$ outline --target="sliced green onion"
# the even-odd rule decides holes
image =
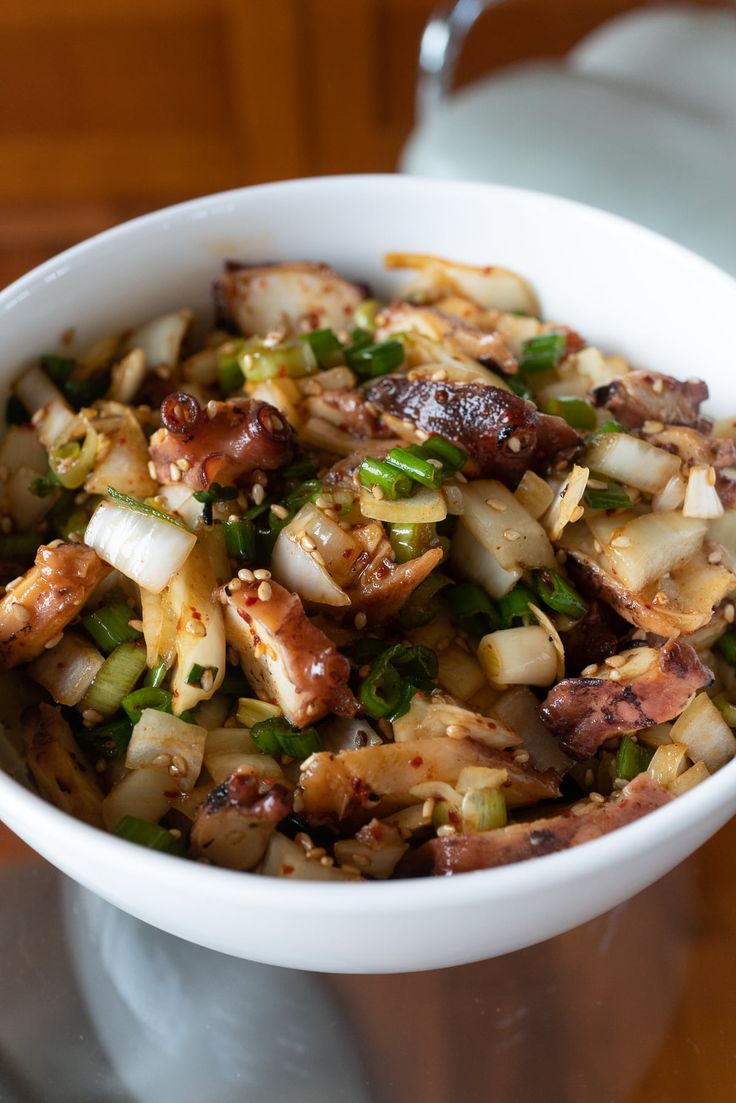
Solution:
[[[646,771],[653,756],[653,752],[643,745],[634,741],[628,736],[624,736],[621,741],[616,759],[616,776],[628,780],[632,780],[641,773]]]
[[[136,683],[146,667],[146,656],[145,649],[136,643],[128,641],[121,644],[109,655],[101,667],[78,707],[83,714],[89,710],[97,713],[104,719],[110,719],[120,707],[124,698],[131,693]]]
[[[715,647],[721,656],[731,665],[736,666],[736,629],[732,628],[726,631],[716,642]]]
[[[312,477],[318,472],[318,465],[310,458],[304,456],[297,459],[290,464],[280,469],[279,474],[285,479],[307,479]]]
[[[545,405],[545,413],[562,417],[573,428],[584,430],[594,429],[597,423],[597,416],[594,408],[582,399],[575,397],[562,396],[550,398]]]
[[[311,331],[301,336],[301,340],[309,345],[320,368],[326,369],[334,366],[342,360],[342,345],[332,329],[324,328]]]
[[[68,541],[72,533],[78,533],[81,538],[84,534],[90,518],[90,514],[81,508],[66,512],[56,522],[56,526],[58,534],[64,541]]]
[[[168,672],[167,664],[163,658],[160,658],[155,665],[147,670],[144,680],[144,685],[148,687],[156,688],[160,687],[165,679]]]
[[[239,357],[239,363],[247,382],[260,382],[268,379],[283,378],[301,378],[314,373],[318,370],[317,358],[309,342],[294,340],[272,347],[259,343],[246,342]]]
[[[606,479],[607,485],[605,489],[586,489],[584,496],[585,503],[591,508],[605,510],[627,508],[632,504],[630,497],[624,488],[618,483]]]
[[[395,467],[388,463],[371,457],[366,457],[362,462],[359,469],[359,476],[361,484],[368,488],[379,486],[383,492],[385,498],[392,500],[409,497],[413,489],[413,481]]]
[[[92,756],[116,759],[122,758],[125,754],[131,737],[133,725],[127,717],[119,717],[104,724],[88,729],[83,729],[79,737]]]
[[[433,545],[437,543],[436,525],[429,523],[413,524],[393,523],[389,525],[389,540],[397,562],[402,563],[419,557]]]
[[[237,716],[238,722],[249,729],[256,724],[281,715],[281,711],[278,706],[255,698],[241,697],[238,703]]]
[[[76,361],[72,358],[55,355],[44,355],[39,358],[39,363],[51,380],[56,386],[61,388],[68,380],[71,376],[76,366]]]
[[[714,704],[718,708],[727,724],[731,727],[736,727],[736,706],[729,701],[724,694],[719,694],[712,699]]]
[[[203,666],[195,662],[192,666],[186,679],[186,685],[200,685],[204,674],[208,671],[212,673],[213,679],[216,678],[219,668],[214,666]]]
[[[498,788],[485,788],[470,790],[464,795],[460,811],[462,829],[463,833],[474,833],[488,831],[504,827],[507,822],[507,811],[506,802],[502,791]]]
[[[138,640],[142,634],[138,629],[131,627],[130,620],[135,618],[133,611],[125,602],[118,602],[93,611],[82,618],[82,623],[87,632],[91,635],[98,647],[104,654],[108,654],[123,642]]]
[[[130,816],[125,816],[114,830],[114,834],[129,841],[148,848],[178,856],[184,856],[185,850],[183,842],[169,830],[156,824]]]
[[[356,327],[371,334],[375,331],[377,315],[382,308],[382,304],[378,300],[372,299],[365,299],[359,304],[354,313],[354,322]]]
[[[381,343],[364,345],[358,347],[354,344],[344,352],[347,364],[360,378],[374,378],[387,374],[401,366],[404,360],[405,352],[403,344],[396,340],[389,340]]]
[[[251,737],[261,752],[267,754],[284,754],[293,758],[302,759],[313,753],[321,750],[321,740],[315,728],[300,730],[292,725],[282,716],[275,716],[253,724],[250,730]]]
[[[124,697],[121,703],[123,709],[131,722],[137,724],[144,709],[151,709],[167,713],[172,713],[172,693],[160,687],[150,687],[146,686],[133,691]]]
[[[360,327],[355,327],[351,334],[351,344],[345,353],[352,353],[358,350],[366,348],[373,343],[373,334],[371,330]]]
[[[232,671],[226,673],[220,686],[219,693],[224,695],[240,697],[247,697],[253,692],[250,685],[242,672],[237,670]]]
[[[522,356],[519,366],[519,370],[522,375],[537,374],[554,370],[564,354],[566,347],[566,338],[564,334],[554,333],[549,333],[531,339],[524,343],[522,349]]]
[[[464,630],[474,637],[481,637],[499,628],[501,624],[496,606],[483,588],[476,584],[464,583],[452,587],[446,595],[453,617]]]
[[[554,611],[563,614],[573,620],[578,620],[585,616],[588,610],[588,605],[570,583],[555,572],[547,569],[542,569],[534,572],[534,579],[538,594],[544,604]]]
[[[241,389],[245,380],[244,374],[239,364],[239,355],[243,345],[243,341],[232,341],[224,345],[218,350],[217,359],[217,369],[221,389],[226,396]]]
[[[420,447],[423,454],[440,460],[447,472],[454,472],[461,469],[468,459],[468,453],[463,449],[439,434],[432,434]]]
[[[61,485],[57,475],[50,469],[45,475],[32,480],[28,486],[29,491],[36,496],[43,498],[55,492]]]
[[[303,482],[293,490],[288,495],[283,503],[290,513],[296,513],[302,506],[308,502],[313,502],[325,492],[320,481],[316,479],[310,479]]]
[[[497,604],[501,628],[510,628],[515,619],[530,615],[529,602],[536,602],[536,595],[527,587],[520,583],[515,586],[509,593],[498,599]]]
[[[315,728],[308,728],[301,731],[289,733],[282,733],[277,737],[283,754],[299,760],[303,759],[314,753],[319,752],[322,748],[320,737]]]
[[[0,560],[33,559],[39,547],[39,533],[12,533],[0,536]]]
[[[432,826],[436,829],[442,826],[447,826],[452,824],[452,808],[448,801],[442,800],[435,803],[432,814]],[[457,818],[457,812],[454,817]]]
[[[223,522],[222,528],[227,555],[241,562],[251,562],[254,556],[255,548],[255,529],[252,521],[244,518],[234,521]]]
[[[600,436],[611,433],[625,433],[626,429],[615,419],[610,419],[598,427],[593,435],[587,438],[587,444],[589,445],[595,442]]]
[[[360,685],[359,696],[364,709],[374,719],[386,718],[390,720],[396,719],[408,711],[413,696],[418,691],[429,692],[433,689],[438,671],[437,653],[422,645],[407,647],[397,644],[385,649],[375,658],[371,670]]]
[[[433,489],[439,486],[442,481],[442,471],[428,460],[406,448],[398,447],[390,450],[385,461],[405,474],[415,482]]]
[[[142,502],[109,486],[108,486],[107,493],[111,500],[117,504],[136,512],[159,519],[182,529],[190,531],[183,521],[159,509],[147,501]]]
[[[434,570],[413,592],[400,610],[398,617],[401,627],[408,630],[422,626],[430,622],[440,609],[440,601],[436,595],[447,586],[452,586],[452,580],[438,570]]]
[[[534,401],[534,397],[532,392],[527,383],[521,378],[517,376],[507,378],[506,383],[514,394],[529,401]]]
[[[238,494],[238,489],[234,486],[228,486],[224,487],[214,481],[207,490],[199,491],[195,491],[193,494],[194,499],[203,504],[202,520],[207,527],[213,524],[213,507],[215,503],[222,501],[227,501],[235,499]]]
[[[105,394],[109,386],[109,372],[105,371],[92,374],[83,379],[71,377],[66,382],[61,389],[67,400],[75,409],[79,409],[90,406]]]

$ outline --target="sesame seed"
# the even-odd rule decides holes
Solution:
[[[601,554],[603,551],[603,547],[597,539],[594,542],[594,549],[597,554]]]
[[[657,394],[662,394],[664,387],[664,381],[660,378],[656,378],[653,382],[652,387],[653,391]]]
[[[289,511],[283,506],[279,504],[275,503],[270,506],[270,510],[274,515],[280,519],[286,519],[289,515]]]
[[[509,450],[514,453],[519,453],[522,446],[520,440],[516,437],[512,437],[508,440],[507,445]]]
[[[422,818],[428,821],[432,817],[436,803],[434,798],[429,798],[423,803],[422,810]]]
[[[328,855],[325,855],[318,860],[321,866],[328,867],[332,867],[334,864],[334,858]]]
[[[82,716],[83,720],[89,724],[95,724],[101,722],[103,718],[102,714],[96,710],[89,708],[83,711]]]
[[[519,539],[521,535],[517,530],[512,529],[508,528],[510,529],[505,529],[503,535],[506,540],[513,541]]]
[[[592,769],[588,768],[585,773],[584,778],[584,784],[588,787],[592,787],[594,780],[594,774]]]
[[[44,645],[45,649],[51,649],[58,645],[61,641],[63,637],[63,633],[59,633],[53,637]]]
[[[315,846],[310,836],[304,832],[299,832],[294,836],[294,841],[306,850],[310,850]]]
[[[203,691],[208,693],[212,690],[214,683],[214,676],[212,670],[206,669],[202,675],[200,683]]]
[[[177,466],[183,473],[191,469],[191,463],[187,459],[182,457],[176,461]]]
[[[577,505],[572,512],[570,518],[570,522],[574,523],[578,521],[582,518],[584,513],[584,509],[581,505]]]
[[[429,457],[427,461],[429,464],[439,470],[443,467],[442,462],[438,459],[433,458]]]
[[[209,400],[206,406],[206,412],[209,419],[213,419],[217,415],[218,409],[218,403],[213,400]]]
[[[627,784],[627,780],[622,778],[616,778],[613,783],[613,787],[618,790],[621,790],[625,788]]]
[[[708,554],[707,560],[709,564],[717,564],[721,562],[722,557],[722,553],[719,549],[715,549]]]
[[[155,756],[152,761],[152,764],[161,767],[169,767],[171,764],[171,755],[167,753],[162,753]]]
[[[597,804],[605,804],[605,797],[601,794],[594,791],[589,794],[590,800]]]
[[[154,369],[156,375],[160,378],[164,380],[170,378],[171,374],[171,370],[168,366],[164,365],[160,365]]]
[[[733,623],[736,615],[736,609],[732,603],[727,603],[724,608],[724,616],[727,623]]]
[[[320,495],[315,499],[315,504],[318,508],[323,509],[331,508],[334,504],[334,499],[329,495]]]
[[[169,831],[171,836],[176,840],[181,839],[182,833],[180,829],[176,828],[170,828]]]
[[[370,859],[365,855],[356,853],[351,856],[354,864],[360,867],[365,868],[370,865]]]
[[[456,834],[456,830],[454,826],[449,824],[440,826],[437,830],[437,836],[441,838],[448,837],[452,836]]]
[[[456,739],[464,737],[465,733],[462,727],[457,724],[451,724],[447,726],[446,735],[450,738]]]
[[[587,484],[586,483],[587,488],[592,489],[607,489],[608,484],[604,481],[588,477]]]
[[[59,538],[57,538],[49,543],[47,546],[48,549],[53,549],[62,545],[63,541]]]
[[[617,548],[627,548],[631,546],[631,539],[624,535],[620,535],[613,538],[610,542],[610,546]]]
[[[448,637],[442,637],[435,645],[435,651],[442,652],[448,648],[452,640]]]
[[[172,482],[176,482],[181,481],[182,475],[181,470],[177,467],[175,463],[171,463],[169,468],[169,472],[170,478]]]
[[[241,581],[250,583],[254,581],[255,577],[253,571],[247,568],[241,568],[238,572],[237,576]]]
[[[587,666],[581,671],[581,677],[587,678],[595,676],[598,670],[597,664],[594,663]]]
[[[24,576],[17,576],[17,577],[8,582],[5,587],[6,592],[9,592],[13,590],[22,582],[23,582]]]
[[[132,619],[128,621],[128,626],[132,629],[136,631],[143,632],[144,628],[143,623],[141,619]]]
[[[272,589],[270,583],[266,581],[262,581],[259,586],[257,593],[260,600],[265,602],[269,601],[272,595]]]
[[[621,674],[618,670],[614,669],[610,671],[609,680],[617,682],[621,680]]]
[[[358,630],[361,630],[365,628],[367,624],[367,617],[365,613],[361,611],[356,614],[354,621],[355,628]]]
[[[664,605],[668,604],[668,598],[667,594],[663,591],[658,591],[654,596],[652,600],[652,605]]]
[[[380,486],[376,484],[371,486],[371,493],[374,498],[378,500],[383,500],[385,496],[384,489]]]
[[[625,656],[619,655],[613,655],[608,657],[604,660],[606,665],[612,668],[617,668],[625,664],[626,660]]]
[[[310,552],[316,550],[316,545],[314,541],[307,534],[303,534],[298,541],[300,545],[305,551]]]
[[[519,764],[524,764],[530,761],[530,755],[528,751],[524,750],[518,750],[513,752],[513,757],[514,761]]]
[[[197,637],[204,637],[206,634],[206,630],[205,626],[201,621],[194,619],[190,619],[186,624],[185,629],[187,633]]]
[[[415,434],[419,441],[422,443],[428,440],[430,435],[427,431],[417,428],[415,430]],[[410,428],[412,423],[409,423]]]
[[[271,573],[268,569],[260,568],[254,571],[253,574],[255,579],[261,581],[267,581],[271,579]]]
[[[236,577],[228,584],[228,589],[232,592],[236,591],[242,588],[242,581]]]
[[[506,504],[496,499],[491,498],[486,500],[486,504],[493,509],[498,512],[503,512],[507,510]]]
[[[660,421],[656,420],[646,420],[642,426],[642,431],[646,434],[654,434],[662,432],[664,428],[664,424]]]
[[[265,498],[265,489],[260,483],[256,483],[252,488],[251,495],[253,502],[257,505],[262,504]]]
[[[707,481],[708,485],[712,486],[716,486],[716,475],[715,470],[713,466],[709,466],[707,470]]]

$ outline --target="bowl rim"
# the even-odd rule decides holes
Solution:
[[[67,835],[67,845],[80,851],[106,851],[121,879],[143,871],[147,879],[197,880],[201,889],[268,908],[293,905],[298,897],[314,909],[348,914],[359,907],[363,913],[393,911],[410,913],[438,903],[450,907],[461,901],[471,904],[503,897],[534,895],[551,887],[578,881],[631,861],[640,852],[658,847],[675,834],[682,834],[715,809],[730,805],[736,812],[736,758],[698,786],[634,822],[579,846],[535,859],[451,877],[428,877],[373,882],[369,890],[363,882],[334,882],[265,877],[184,860],[172,861],[172,856],[138,847],[105,831],[89,825],[64,812],[0,769],[0,820],[9,808],[12,820],[20,825],[31,818],[46,822],[50,832]],[[58,279],[68,266],[131,235],[154,227],[165,232],[180,223],[207,218],[209,213],[257,193],[281,194],[334,191],[366,185],[372,189],[493,196],[547,206],[553,215],[556,209],[589,223],[606,224],[633,238],[649,241],[664,254],[670,252],[724,284],[736,300],[736,280],[709,261],[668,238],[621,216],[572,200],[529,189],[475,181],[460,181],[392,174],[351,174],[290,180],[246,186],[195,198],[144,214],[103,231],[67,249],[25,273],[0,292],[0,313],[6,316],[26,299],[34,286]]]

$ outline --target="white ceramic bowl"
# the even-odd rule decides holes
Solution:
[[[685,250],[619,218],[555,198],[501,187],[386,176],[315,179],[257,187],[194,201],[138,219],[77,246],[27,275],[0,295],[0,379],[9,381],[27,357],[55,347],[62,332],[73,325],[81,344],[166,309],[188,305],[208,315],[210,284],[225,256],[251,261],[285,258],[324,259],[346,274],[366,279],[384,295],[400,278],[385,276],[380,261],[386,250],[430,252],[470,262],[497,263],[517,269],[535,283],[546,315],[574,326],[590,340],[652,369],[687,377],[702,374],[711,384],[719,411],[736,410],[736,379],[727,369],[736,305],[736,281]],[[13,830],[68,875],[128,912],[191,941],[245,958],[291,967],[339,972],[391,972],[450,966],[508,952],[555,935],[609,909],[662,876],[712,835],[736,811],[736,760],[704,784],[638,822],[577,849],[512,866],[449,878],[363,884],[334,884],[279,881],[212,868],[150,852],[81,824],[0,774],[0,815]]]

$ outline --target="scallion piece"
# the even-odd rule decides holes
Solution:
[[[92,468],[96,456],[98,444],[98,434],[91,426],[87,431],[83,442],[72,441],[53,447],[49,454],[49,463],[51,469],[57,477],[61,485],[67,489],[78,489],[84,482]]]
[[[715,647],[721,656],[731,665],[736,666],[736,629],[732,628],[726,631],[716,642]]]
[[[402,563],[419,557],[433,545],[437,543],[436,526],[429,523],[415,524],[393,523],[389,527],[389,539],[397,562]]]
[[[278,706],[256,698],[246,697],[241,697],[238,702],[237,717],[239,723],[249,729],[256,724],[282,715]]]
[[[574,428],[582,430],[589,430],[594,429],[597,423],[597,416],[594,408],[582,399],[575,397],[562,396],[550,398],[545,405],[545,413],[562,417],[568,424]]]
[[[298,479],[302,480],[311,478],[318,472],[318,465],[310,458],[303,456],[294,461],[290,464],[280,469],[279,474],[285,479]]]
[[[203,505],[202,518],[203,522],[207,527],[213,524],[213,507],[215,503],[222,501],[227,501],[235,499],[238,494],[238,489],[234,486],[221,486],[218,482],[213,482],[207,490],[195,491],[193,494],[194,499]]]
[[[626,431],[620,423],[614,419],[610,419],[598,427],[593,435],[587,438],[587,444],[594,443],[600,436],[611,433],[625,433]]]
[[[372,334],[375,330],[376,326],[376,317],[383,305],[377,300],[373,299],[365,299],[359,304],[354,313],[354,322],[357,328]]]
[[[410,478],[391,464],[373,457],[367,457],[362,461],[359,471],[360,483],[367,488],[379,486],[383,492],[385,498],[392,500],[409,497],[413,489],[413,484]]]
[[[121,703],[123,709],[131,722],[137,724],[144,709],[151,709],[171,714],[172,708],[172,694],[163,688],[145,686],[133,691],[124,697]]]
[[[319,735],[315,728],[309,728],[296,732],[284,732],[279,735],[278,739],[282,753],[295,759],[302,760],[312,754],[320,751],[322,747]]]
[[[320,368],[326,369],[334,366],[342,360],[342,345],[331,328],[322,328],[303,334],[301,340],[309,345],[315,357]]]
[[[405,474],[413,481],[432,489],[436,488],[442,483],[442,470],[417,453],[406,448],[397,447],[390,450],[385,461]]]
[[[413,592],[401,609],[398,615],[399,622],[403,628],[409,630],[429,623],[440,609],[440,600],[437,596],[441,590],[452,585],[452,579],[435,569]]]
[[[455,472],[461,469],[469,458],[467,452],[441,435],[433,434],[420,446],[422,454],[438,459],[442,462],[446,473]]]
[[[92,756],[115,759],[119,759],[125,755],[131,737],[133,725],[127,717],[118,717],[105,724],[99,725],[90,729],[83,729],[79,737]]]
[[[50,470],[44,475],[32,480],[28,485],[28,488],[31,493],[38,497],[44,498],[58,490],[61,485],[58,478],[54,472]]]
[[[653,752],[641,744],[632,740],[629,736],[624,736],[621,741],[616,759],[616,776],[627,780],[631,780],[641,773],[646,771],[653,756]]]
[[[714,704],[718,708],[727,724],[732,728],[736,728],[736,706],[729,701],[724,694],[719,694],[712,699]]]
[[[242,672],[231,668],[225,675],[221,684],[218,692],[224,695],[242,697],[248,697],[253,693],[250,685]]]
[[[498,599],[497,604],[501,628],[510,628],[515,619],[530,615],[529,602],[535,602],[537,596],[527,587],[519,582],[509,593]]]
[[[251,562],[254,556],[255,548],[255,528],[250,520],[244,518],[223,523],[222,528],[226,552],[232,558],[244,563]]]
[[[111,500],[118,505],[179,527],[186,531],[190,531],[183,521],[159,509],[147,501],[140,501],[126,494],[120,492],[108,485],[107,493]]]
[[[499,614],[492,600],[483,588],[476,584],[462,583],[452,587],[446,595],[453,617],[464,630],[474,637],[480,637],[499,628],[500,624]]]
[[[566,346],[566,338],[564,334],[556,333],[547,333],[526,341],[523,346],[519,370],[522,375],[538,374],[554,370],[564,354]]]
[[[94,712],[104,719],[110,719],[121,706],[123,700],[133,689],[140,676],[146,668],[146,655],[145,648],[136,643],[128,641],[120,644],[107,658],[99,670],[93,682],[78,706],[83,714],[88,711]]]
[[[71,376],[76,366],[76,361],[72,358],[56,355],[42,355],[39,359],[39,363],[54,384],[58,387],[62,387]]]
[[[244,341],[232,341],[224,345],[219,349],[217,357],[217,369],[221,389],[226,396],[241,389],[245,380],[244,374],[239,363],[239,357]]]
[[[360,377],[365,378],[374,378],[387,374],[401,366],[403,362],[405,353],[403,344],[399,341],[393,339],[384,342],[358,347],[354,344],[345,351],[346,364]]]
[[[148,687],[156,688],[160,687],[165,679],[168,672],[168,668],[164,659],[159,658],[158,662],[151,668],[147,670],[144,680],[144,685]]]
[[[518,376],[506,378],[506,383],[514,394],[529,401],[534,401],[534,396],[526,381]]]
[[[130,622],[134,617],[133,611],[125,602],[118,602],[93,611],[82,618],[82,623],[85,629],[93,639],[103,654],[108,654],[122,643],[139,639],[142,634],[138,629],[131,627]]]
[[[251,737],[261,752],[269,755],[284,754],[294,758],[301,759],[321,749],[321,742],[318,734],[314,728],[300,730],[292,725],[282,716],[276,716],[256,723],[250,729]]]
[[[127,815],[115,828],[114,833],[119,837],[151,849],[179,856],[185,856],[185,847],[180,838],[176,836],[169,830],[156,824]]]
[[[465,793],[460,810],[461,825],[463,833],[474,833],[488,831],[504,827],[507,822],[507,811],[506,802],[502,791],[498,788],[485,787],[480,789],[472,789]]]
[[[360,686],[359,696],[364,709],[368,715],[376,719],[385,718],[392,721],[408,712],[414,694],[419,691],[432,692],[438,672],[437,653],[422,645],[407,647],[397,644],[384,649],[375,659],[370,671]]]
[[[186,685],[200,685],[204,674],[208,671],[212,673],[213,679],[217,676],[218,671],[218,667],[212,666],[203,666],[195,662],[192,666],[186,679]]]
[[[624,487],[615,482],[606,480],[608,485],[603,489],[586,489],[584,496],[584,501],[590,508],[606,510],[628,508],[632,503],[630,498]]]
[[[272,347],[258,342],[248,341],[244,344],[239,360],[245,379],[249,382],[260,382],[268,379],[287,378],[301,378],[318,372],[318,362],[310,343],[296,339]]]
[[[544,604],[557,613],[563,614],[573,620],[578,620],[585,616],[588,610],[587,604],[571,584],[557,573],[547,569],[542,569],[534,572],[534,579],[538,594]]]

